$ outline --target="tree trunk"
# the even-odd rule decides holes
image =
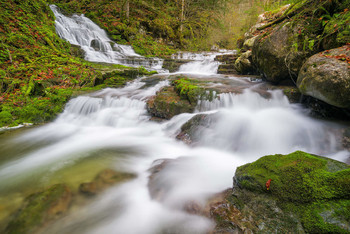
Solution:
[[[183,30],[184,13],[184,4],[185,4],[184,0],[181,0],[181,13],[180,20],[181,22],[180,29],[181,34]]]

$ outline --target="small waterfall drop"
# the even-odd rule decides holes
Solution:
[[[61,220],[53,226],[48,227],[47,233],[136,233],[208,233],[213,227],[213,223],[203,216],[187,213],[185,207],[195,202],[202,206],[210,196],[232,186],[232,178],[236,167],[255,160],[266,154],[289,153],[298,150],[329,156],[346,156],[347,152],[341,151],[333,133],[328,130],[329,126],[322,122],[306,117],[298,107],[289,103],[281,92],[273,91],[270,98],[266,99],[250,90],[246,90],[243,94],[221,94],[211,102],[207,102],[198,113],[185,113],[163,122],[151,121],[146,109],[146,100],[164,86],[169,85],[169,81],[161,81],[153,87],[142,88],[146,84],[139,79],[123,88],[117,89],[108,88],[91,94],[73,99],[67,104],[65,110],[54,122],[32,130],[15,139],[17,147],[28,148],[39,145],[37,149],[18,156],[0,165],[0,195],[6,191],[17,193],[17,186],[21,184],[38,186],[64,169],[89,159],[97,160],[103,157],[105,151],[109,152],[110,157],[108,167],[137,174],[135,179],[113,187],[100,195],[88,205]],[[197,114],[214,115],[216,120],[200,133],[199,142],[194,148],[174,139],[181,126]],[[161,193],[161,200],[151,196],[149,191],[150,167],[160,160],[167,160],[168,164],[163,168],[152,186]],[[135,226],[135,220],[141,220]],[[29,181],[37,181],[34,185]]]
[[[220,52],[195,53],[184,52],[180,52],[172,55],[172,59],[181,59],[192,60],[194,61],[181,65],[178,71],[178,73],[188,73],[204,75],[210,75],[217,74],[217,71],[220,64],[220,62],[214,60],[217,55],[219,55],[235,53],[237,51],[228,51],[224,50]]]
[[[112,41],[108,36],[105,31],[89,19],[83,15],[74,14],[70,17],[63,15],[60,11],[58,7],[54,5],[49,5],[56,18],[55,22],[57,35],[74,45],[80,46],[84,51],[86,60],[94,62],[101,62],[119,64],[136,67],[143,66],[148,69],[161,70],[162,66],[163,60],[158,58],[146,58],[136,53],[131,46],[125,45],[120,45]]]

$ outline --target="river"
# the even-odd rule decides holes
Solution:
[[[285,154],[300,150],[337,159],[343,161],[348,159],[349,152],[343,149],[336,135],[344,126],[337,123],[316,119],[309,116],[309,111],[298,104],[291,104],[280,90],[267,91],[271,95],[268,99],[256,91],[265,86],[263,81],[252,82],[249,77],[228,76],[216,74],[218,62],[214,61],[215,53],[183,54],[182,56],[192,56],[193,62],[182,65],[176,74],[182,74],[199,79],[214,79],[244,88],[243,94],[224,93],[211,102],[202,102],[195,113],[185,113],[161,122],[152,120],[146,109],[146,101],[160,89],[169,84],[168,77],[175,74],[163,73],[152,76],[160,79],[156,84],[144,86],[148,78],[141,77],[119,89],[107,88],[94,93],[76,97],[68,102],[63,112],[52,122],[44,125],[4,133],[0,135],[0,216],[1,224],[5,225],[8,216],[17,209],[25,197],[32,193],[52,184],[65,183],[77,194],[80,183],[91,181],[102,169],[109,168],[117,171],[134,173],[136,177],[128,181],[111,187],[95,197],[85,200],[76,195],[76,203],[71,208],[68,215],[46,228],[43,233],[121,233],[125,234],[182,233],[206,233],[214,227],[214,223],[206,217],[188,213],[184,207],[192,201],[203,206],[209,197],[232,186],[232,178],[237,167],[269,154]],[[195,115],[216,113],[216,121],[202,131],[197,144],[191,147],[175,138],[183,124]],[[162,199],[155,199],[150,195],[149,186],[150,168],[165,159],[175,159],[164,168],[152,186],[162,191]]]

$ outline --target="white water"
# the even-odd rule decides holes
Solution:
[[[218,55],[229,54],[236,53],[236,51],[223,51],[219,52],[215,52],[197,53],[181,52],[172,55],[172,59],[181,59],[192,60],[194,61],[181,65],[178,72],[176,73],[187,73],[205,75],[210,75],[217,74],[217,71],[220,64],[220,62],[216,61],[214,61],[214,58]]]
[[[142,89],[143,81],[138,80],[121,89],[106,89],[87,96],[81,96],[71,100],[56,121],[22,135],[16,139],[16,145],[34,145],[44,141],[50,142],[36,150],[4,164],[0,166],[0,187],[6,190],[23,183],[29,183],[36,178],[40,184],[51,173],[57,170],[79,162],[85,157],[91,157],[91,152],[109,149],[113,152],[124,152],[125,158],[109,165],[116,170],[133,172],[137,174],[136,179],[114,187],[101,195],[90,205],[73,213],[49,229],[51,233],[204,233],[213,228],[213,223],[204,217],[190,214],[184,211],[184,207],[194,201],[203,205],[209,196],[232,186],[232,177],[237,166],[253,161],[266,154],[289,153],[298,150],[329,156],[345,157],[347,152],[341,151],[335,140],[335,136],[328,131],[329,126],[304,116],[300,108],[290,104],[280,91],[274,91],[271,99],[265,99],[256,93],[248,90],[241,95],[221,94],[220,99],[206,104],[206,108],[217,115],[216,123],[203,131],[199,144],[192,148],[174,139],[182,124],[196,114],[183,114],[161,123],[150,121],[145,106],[145,100],[168,82],[164,80],[153,87]],[[163,169],[157,177],[155,187],[162,190],[162,198],[157,200],[151,198],[148,189],[149,169],[157,159],[176,159]]]
[[[60,12],[58,7],[54,5],[49,5],[56,18],[55,22],[57,35],[74,45],[80,46],[84,51],[86,60],[94,62],[101,62],[119,64],[130,66],[143,66],[146,68],[157,70],[161,70],[163,61],[158,58],[146,58],[136,54],[132,47],[127,45],[121,45],[114,42],[107,36],[106,32],[88,18],[83,15],[79,15],[75,14],[70,17],[65,16]]]
[[[182,233],[206,233],[214,227],[213,222],[204,217],[187,213],[183,208],[194,202],[200,205],[204,205],[208,197],[232,186],[232,180],[236,167],[255,160],[264,155],[280,153],[288,153],[299,150],[344,160],[348,153],[339,146],[333,133],[336,126],[307,117],[301,107],[290,104],[280,91],[273,91],[270,99],[265,99],[251,90],[246,90],[242,95],[222,94],[214,102],[202,101],[198,113],[179,115],[170,120],[159,123],[151,121],[146,109],[146,100],[169,82],[163,80],[153,87],[143,89],[143,80],[137,80],[120,89],[105,89],[95,93],[73,99],[67,104],[63,113],[53,122],[25,133],[13,140],[18,152],[0,164],[0,202],[2,199],[1,194],[9,193],[11,197],[21,192],[21,186],[37,187],[46,183],[55,172],[80,163],[85,159],[103,157],[106,150],[116,159],[110,161],[109,167],[116,170],[136,173],[137,177],[130,181],[114,186],[100,195],[87,206],[73,211],[66,217],[47,229],[45,233],[121,233],[125,234]],[[215,114],[215,122],[201,132],[198,143],[194,148],[174,139],[182,125],[191,118],[199,113]],[[151,166],[163,159],[172,159],[157,176],[153,186],[161,191],[160,198],[155,199],[150,196],[148,185]],[[185,66],[180,69],[184,72],[214,74],[216,70],[210,65],[214,59],[209,55],[208,64],[203,63],[199,66]]]

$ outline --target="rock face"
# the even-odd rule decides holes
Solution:
[[[350,166],[334,160],[297,151],[288,155],[273,155],[263,157],[256,161],[237,168],[234,180],[233,192],[227,195],[224,202],[212,207],[211,215],[217,222],[216,230],[229,232],[236,231],[268,233],[344,233],[350,232],[350,223],[349,219],[350,209]]]
[[[43,191],[30,195],[25,201],[23,206],[17,212],[14,216],[12,220],[8,225],[5,231],[7,233],[15,234],[20,233],[32,233],[39,228],[42,227],[50,221],[56,219],[60,217],[66,213],[72,200],[72,193],[66,185],[62,184],[56,184]]]
[[[225,55],[220,55],[216,56],[215,61],[218,61],[222,63],[222,64],[219,65],[217,74],[237,74],[237,72],[234,67],[234,64],[237,58],[237,55],[235,54],[227,54]]]
[[[165,59],[163,63],[162,69],[163,68],[169,70],[169,72],[176,72],[179,68],[180,66],[189,62],[191,62],[191,60],[174,59]]]
[[[244,53],[235,61],[234,66],[235,70],[240,74],[246,75],[247,74],[253,74],[257,73],[255,72],[256,70],[252,63],[252,54],[251,50],[248,50],[248,51]]]
[[[156,95],[150,98],[147,102],[147,109],[152,116],[167,119],[173,118],[172,117],[181,113],[192,113],[194,110],[194,106],[187,100],[179,98],[179,95],[175,92],[174,87],[165,87],[159,91]]]
[[[350,60],[350,44],[342,47],[319,53],[309,58],[302,67],[298,77],[297,84],[298,87],[303,94],[311,96],[321,100],[329,104],[342,108],[350,108],[350,68],[349,64]]]
[[[117,183],[122,182],[135,177],[135,175],[130,173],[117,172],[113,170],[109,169],[108,169],[101,171],[92,182],[84,183],[82,183],[79,187],[79,191],[84,194],[89,195],[95,195],[100,192],[109,187]]]
[[[295,79],[303,63],[309,54],[306,50],[296,50],[292,45],[298,45],[298,39],[294,36],[298,34],[298,30],[296,27],[292,27],[290,23],[287,23],[280,26],[276,26],[267,36],[262,35],[257,39],[255,40],[252,51],[252,55],[253,61],[259,72],[263,75],[265,79],[274,83],[279,83],[284,80]]]

